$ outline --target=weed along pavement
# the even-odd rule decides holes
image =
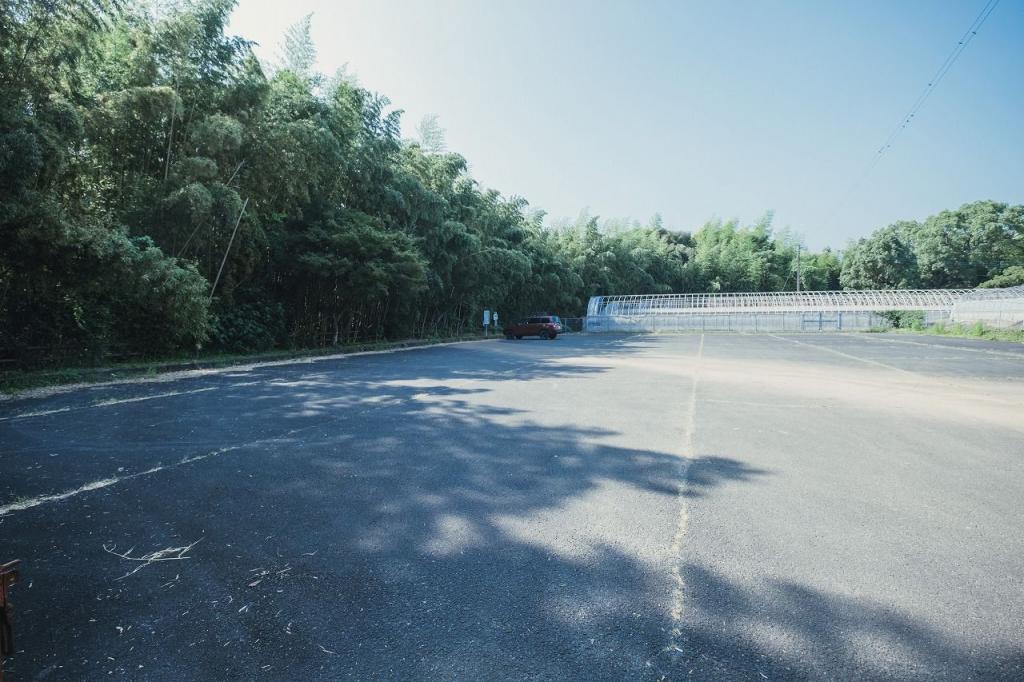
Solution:
[[[553,341],[491,341],[102,386],[0,403],[0,559],[22,558],[21,579],[11,590],[16,654],[5,662],[11,680],[414,679],[1023,679],[1024,660],[1024,347],[912,336],[695,334],[672,336],[565,336]]]

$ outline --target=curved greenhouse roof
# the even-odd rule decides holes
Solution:
[[[905,310],[949,311],[960,298],[974,291],[969,289],[918,290],[901,290],[818,291],[792,292],[711,293],[604,296],[591,297],[588,307],[588,316],[659,315],[771,312],[843,312]]]
[[[1009,287],[988,289],[978,289],[972,290],[961,298],[958,302],[1012,299],[1024,298],[1024,285],[1018,285]]]
[[[960,298],[952,308],[951,317],[953,322],[968,323],[980,322],[985,325],[996,327],[1024,327],[1024,285],[995,289],[978,289]]]

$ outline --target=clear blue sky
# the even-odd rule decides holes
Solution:
[[[1024,204],[1024,0],[1002,0],[911,126],[834,217],[827,218],[984,5],[986,0],[831,2],[659,2],[429,1],[240,0],[230,30],[258,42],[261,58],[274,59],[285,27],[311,12],[320,70],[329,73],[345,63],[364,86],[387,96],[405,112],[403,134],[411,137],[424,114],[438,114],[450,149],[464,155],[481,184],[524,197],[552,218],[575,217],[582,208],[602,217],[647,219],[659,211],[670,228],[692,230],[714,216],[750,222],[774,209],[776,228],[791,227],[812,247],[838,246],[898,219],[918,218],[980,198]]]

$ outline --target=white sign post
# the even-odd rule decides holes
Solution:
[[[485,331],[485,335],[487,335],[488,328],[490,324],[491,316],[491,310],[484,310],[483,317],[483,326]]]

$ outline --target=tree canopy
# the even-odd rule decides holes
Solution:
[[[1024,264],[1024,207],[986,200],[966,204],[957,209],[943,211],[921,222],[901,221],[880,229],[849,246],[844,253],[840,281],[845,288],[971,288],[1005,276],[1007,282],[1013,281],[1013,273]]]

